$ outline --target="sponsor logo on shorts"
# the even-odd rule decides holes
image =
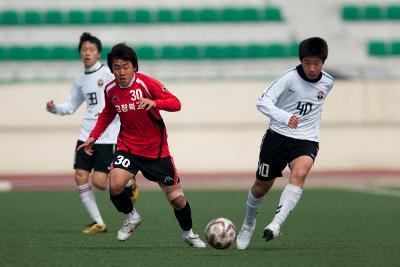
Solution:
[[[171,176],[166,176],[164,179],[164,183],[167,183],[173,181],[173,178],[169,177]]]

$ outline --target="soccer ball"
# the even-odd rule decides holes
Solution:
[[[217,249],[223,249],[227,248],[232,244],[236,237],[235,226],[232,221],[223,217],[211,220],[207,225],[205,229],[205,234],[207,242],[213,247]]]

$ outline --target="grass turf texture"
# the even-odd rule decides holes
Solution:
[[[106,234],[86,235],[80,233],[85,223],[90,223],[76,192],[14,192],[0,193],[0,266],[7,266],[192,266],[398,266],[400,260],[399,252],[400,242],[400,198],[336,190],[306,190],[296,209],[281,230],[282,234],[277,239],[267,243],[261,239],[263,228],[271,220],[280,195],[280,191],[272,191],[265,200],[258,214],[258,224],[248,250],[240,251],[233,246],[225,250],[216,250],[209,246],[205,249],[190,249],[183,241],[172,210],[161,192],[142,191],[137,207],[143,219],[142,223],[135,233],[125,242],[116,241],[116,233],[123,221],[123,216],[115,211],[106,194],[102,192],[96,192],[98,203],[109,230]],[[244,208],[247,195],[247,191],[185,191],[186,195],[191,204],[193,213],[194,229],[204,240],[204,227],[212,218],[223,217],[231,219],[239,231],[244,215]]]

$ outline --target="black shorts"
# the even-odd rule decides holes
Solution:
[[[280,134],[270,129],[268,129],[263,139],[260,151],[258,167],[256,174],[257,179],[264,181],[267,181],[282,176],[282,172],[289,163],[300,156],[310,156],[314,161],[317,155],[319,147],[319,143],[314,141],[294,139]]]
[[[83,149],[81,149],[75,153],[74,165],[74,169],[82,169],[91,172],[91,170],[108,173],[110,172],[111,164],[114,157],[115,148],[115,144],[94,144],[93,149],[94,151],[92,157],[86,154]],[[76,148],[85,142],[78,140]]]
[[[118,150],[115,154],[115,156],[112,164],[112,168],[118,168],[126,170],[130,172],[135,175],[140,171],[146,179],[156,182],[159,182],[167,186],[172,185],[178,184],[180,180],[177,174],[174,163],[172,157],[156,158],[150,158],[134,155],[130,153],[124,151]]]

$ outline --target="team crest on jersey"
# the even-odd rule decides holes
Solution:
[[[319,91],[317,95],[318,100],[321,101],[324,99],[325,93],[323,91]]]
[[[104,83],[103,79],[99,79],[97,82],[99,88],[100,87],[101,88],[104,84]]]
[[[119,98],[115,96],[114,95],[113,100],[114,103],[119,101]]]

